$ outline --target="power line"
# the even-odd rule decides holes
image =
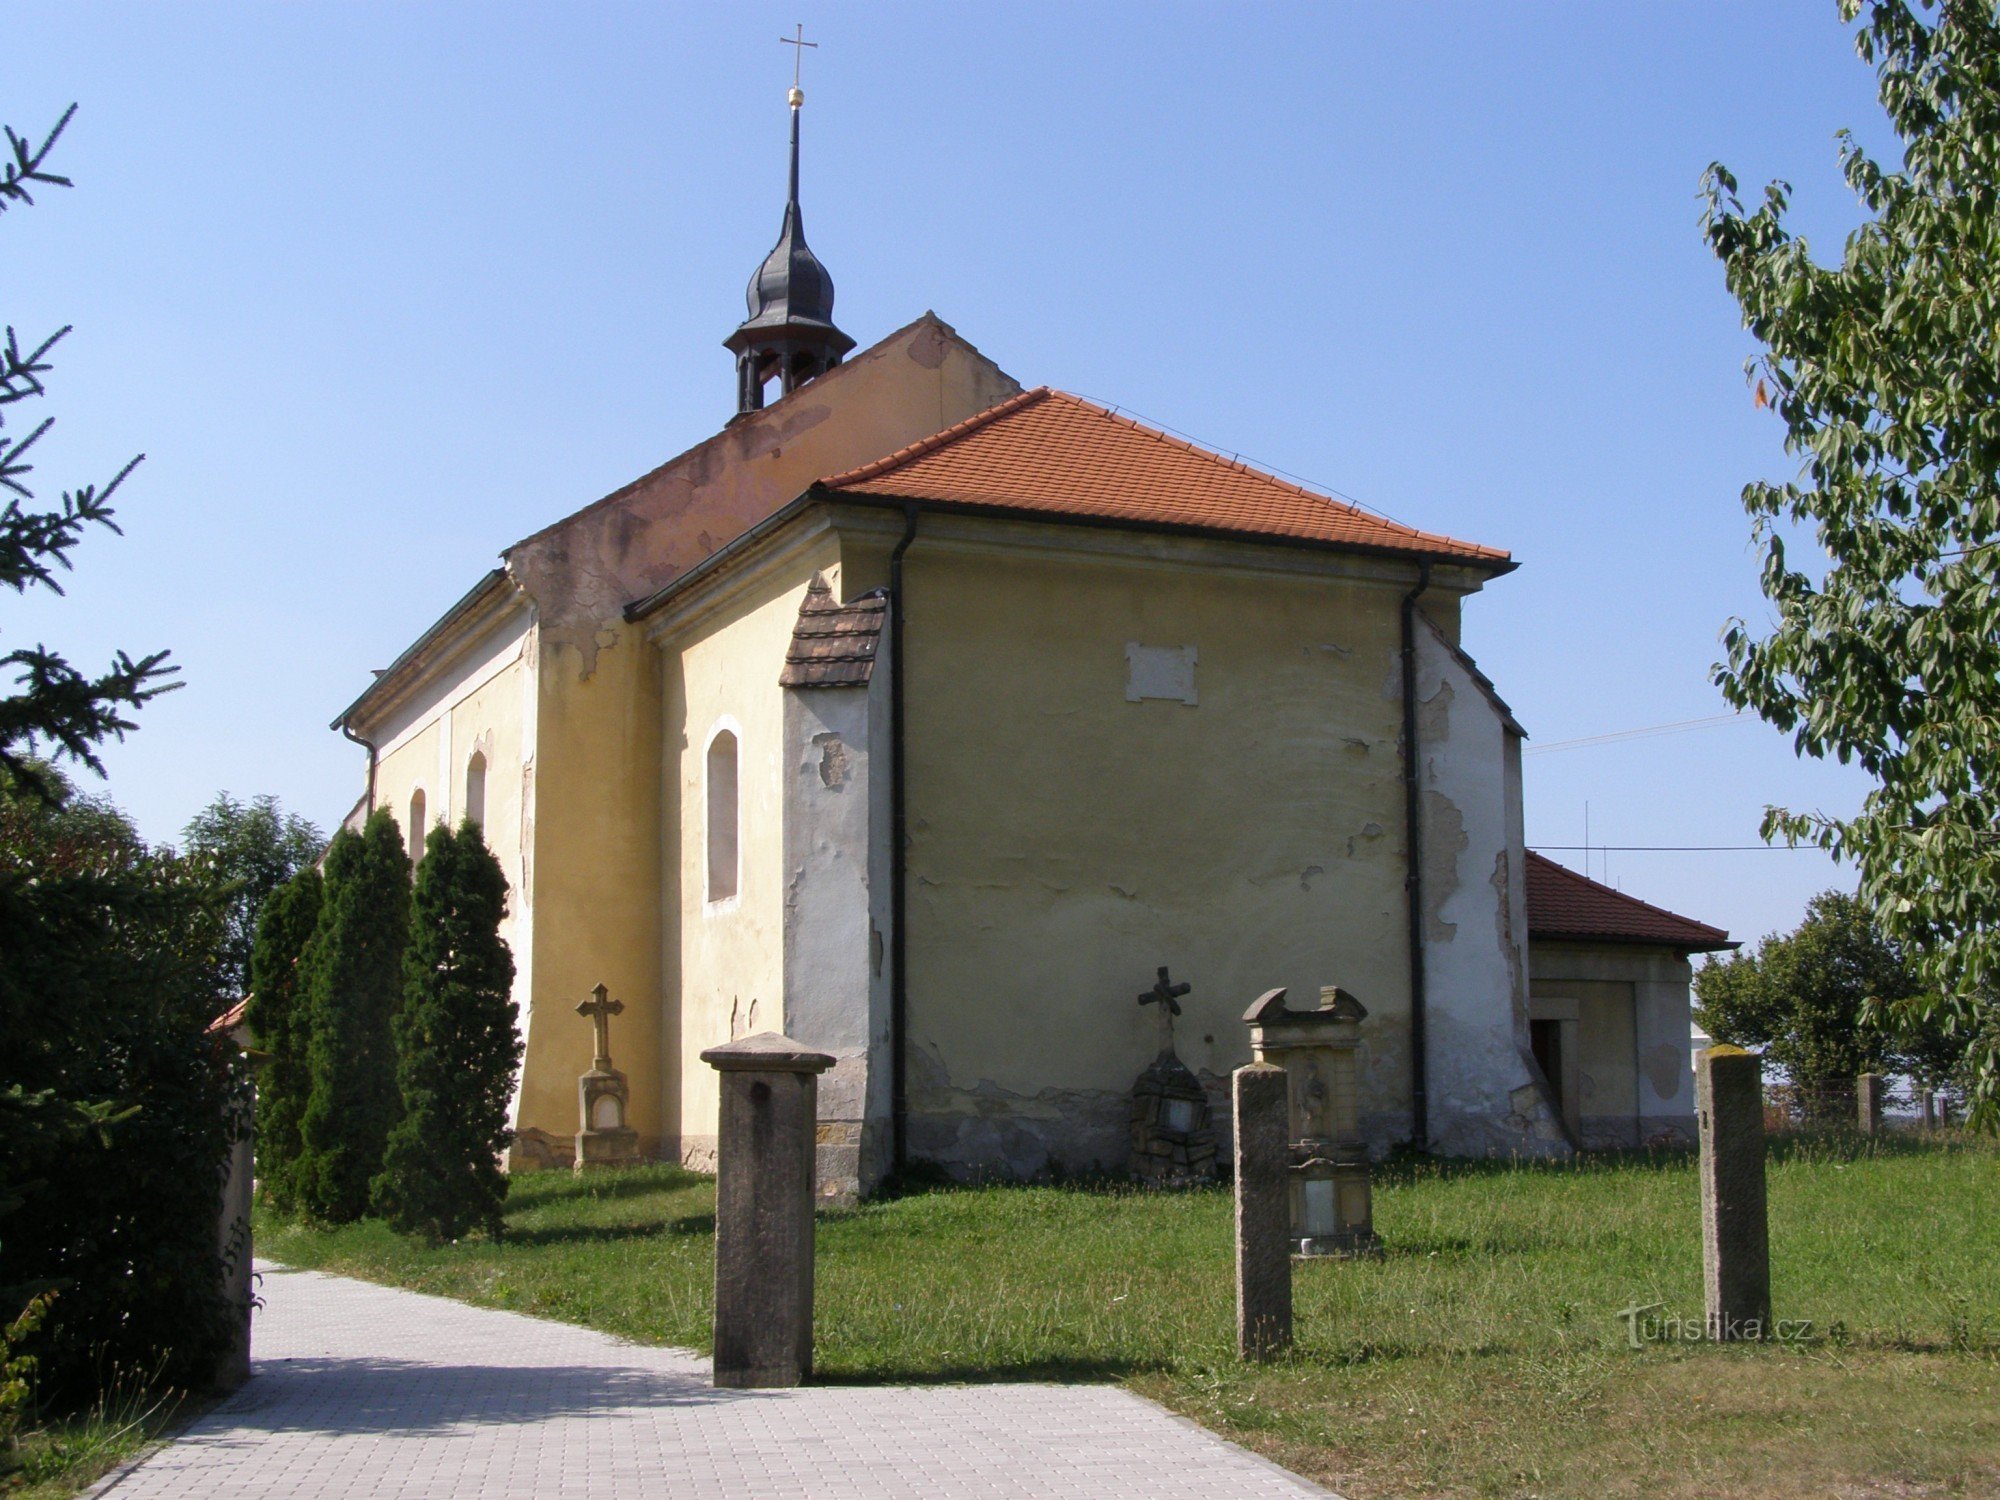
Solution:
[[[1816,845],[1778,845],[1768,844],[1733,846],[1624,846],[1593,843],[1589,845],[1553,845],[1539,844],[1525,846],[1538,851],[1581,852],[1821,852]]]
[[[1665,724],[1640,727],[1563,741],[1531,746],[1524,749],[1523,755],[1534,755],[1718,726],[1745,720],[1751,716],[1741,710],[1731,713]]]

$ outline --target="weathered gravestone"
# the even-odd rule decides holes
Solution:
[[[1293,1252],[1305,1256],[1373,1254],[1379,1246],[1373,1231],[1369,1155],[1359,1120],[1359,1024],[1368,1013],[1354,996],[1334,985],[1322,988],[1317,1010],[1292,1011],[1283,988],[1266,992],[1244,1014],[1251,1031],[1253,1060],[1280,1066],[1288,1080],[1288,1149]]]
[[[1864,1073],[1857,1078],[1856,1091],[1858,1127],[1864,1135],[1873,1136],[1879,1133],[1882,1127],[1884,1098],[1886,1081],[1880,1074]]]
[[[1235,1249],[1239,1358],[1246,1360],[1265,1360],[1289,1346],[1292,1338],[1291,1217],[1288,1153],[1289,1119],[1288,1083],[1283,1069],[1269,1063],[1251,1063],[1233,1074],[1235,1205]]]
[[[720,1072],[715,1252],[714,1385],[737,1388],[797,1386],[811,1373],[817,1075],[833,1065],[835,1058],[768,1031],[704,1051],[700,1057]]]
[[[1724,1046],[1702,1050],[1697,1056],[1697,1110],[1700,1138],[1700,1177],[1707,1329],[1709,1339],[1723,1341],[1766,1338],[1771,1312],[1761,1058],[1737,1048]]]
[[[608,1037],[609,1018],[623,1013],[623,1002],[609,998],[607,987],[601,983],[593,988],[591,999],[577,1005],[577,1013],[592,1020],[595,1033],[595,1055],[592,1068],[578,1078],[579,1128],[575,1143],[574,1170],[581,1173],[594,1169],[635,1165],[640,1159],[637,1135],[627,1124],[628,1086],[625,1075],[612,1066]]]
[[[1216,1143],[1211,1129],[1208,1096],[1199,1078],[1179,1059],[1174,1042],[1174,1020],[1181,1012],[1180,999],[1192,990],[1189,983],[1172,984],[1168,968],[1160,967],[1155,987],[1137,997],[1139,1005],[1158,1004],[1162,1036],[1161,1051],[1139,1076],[1132,1089],[1129,1170],[1140,1181],[1163,1187],[1212,1179],[1216,1169]]]

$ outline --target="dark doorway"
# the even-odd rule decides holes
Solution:
[[[1550,1086],[1559,1110],[1566,1113],[1566,1102],[1563,1098],[1562,1081],[1563,1076],[1562,1063],[1561,1022],[1557,1020],[1530,1020],[1530,1038],[1532,1052]]]

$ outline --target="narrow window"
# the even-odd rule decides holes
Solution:
[[[706,755],[708,884],[707,897],[711,903],[735,897],[738,886],[738,743],[735,734],[726,729],[718,732],[711,741]]]
[[[486,815],[486,795],[487,763],[483,752],[475,751],[469,760],[466,773],[465,816],[475,824],[483,829]]]
[[[426,801],[424,791],[420,788],[412,793],[409,806],[409,820],[407,832],[410,859],[413,863],[421,859],[428,830],[426,819]]]

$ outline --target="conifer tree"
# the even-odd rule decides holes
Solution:
[[[259,1047],[270,1059],[259,1077],[256,1134],[257,1176],[268,1202],[285,1213],[298,1208],[295,1174],[301,1148],[300,1129],[309,1094],[311,1077],[307,1055],[312,1030],[303,959],[320,917],[324,884],[320,873],[309,866],[275,889],[263,904],[250,961],[251,992],[244,1017]]]
[[[328,1223],[352,1222],[367,1213],[370,1183],[380,1170],[389,1132],[399,1112],[392,1027],[401,999],[401,965],[409,927],[410,871],[400,828],[387,809],[379,809],[358,835],[345,829],[334,838],[325,865],[321,915],[303,962],[310,1029],[307,1056],[311,1075],[295,1181],[300,1205],[311,1218]]]
[[[505,910],[506,884],[498,862],[485,845],[477,824],[467,818],[455,832],[440,826],[431,832],[415,878],[411,934],[404,961],[404,999],[396,1030],[403,1113],[390,1136],[384,1171],[375,1183],[375,1207],[399,1230],[439,1243],[481,1227],[498,1239],[508,1180],[498,1161],[510,1137],[506,1117],[513,1076],[522,1054],[511,993],[515,964],[497,928]]]

